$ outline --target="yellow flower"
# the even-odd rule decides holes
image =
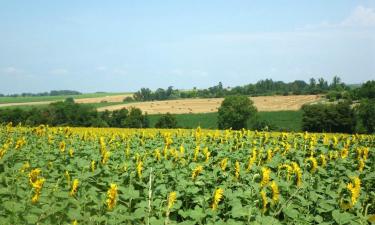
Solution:
[[[358,169],[361,173],[362,172],[365,166],[365,161],[362,159],[357,160],[359,161],[358,164]]]
[[[75,219],[72,223],[72,225],[78,225],[77,219],[76,221]]]
[[[350,191],[351,195],[351,206],[354,206],[356,203],[360,195],[361,182],[359,178],[360,177],[353,177],[351,182],[347,185],[347,189]]]
[[[117,201],[117,192],[118,188],[116,184],[111,184],[110,187],[107,192],[107,199],[106,201],[108,210],[112,210],[115,206]]]
[[[78,179],[74,179],[73,182],[72,189],[71,187],[70,195],[73,196],[77,193],[79,183]]]
[[[69,152],[70,157],[73,157],[74,155],[74,150],[75,149],[71,148],[70,147]]]
[[[296,175],[297,185],[298,187],[302,185],[302,172],[300,168],[297,163],[293,162],[292,165],[294,174]]]
[[[29,174],[29,181],[31,185],[36,182],[41,171],[39,168],[38,168],[31,170],[31,172]]]
[[[101,164],[102,162],[102,164],[106,164],[106,163],[108,160],[110,156],[110,152],[106,150],[104,150],[102,156]]]
[[[347,158],[348,154],[349,153],[347,148],[343,148],[345,149],[342,149],[341,154],[340,154],[342,159]]]
[[[41,192],[41,190],[45,181],[45,180],[46,179],[42,178],[37,180],[32,184],[34,191],[34,196],[32,198],[32,203],[34,203],[38,202]]]
[[[289,182],[291,174],[293,173],[293,169],[292,166],[291,166],[287,164],[283,164],[279,166],[279,169],[285,169],[283,168],[287,169],[287,179]]]
[[[66,145],[64,141],[61,141],[59,145],[59,148],[62,153],[65,151]]]
[[[202,172],[203,168],[201,165],[199,165],[195,167],[192,173],[192,178],[193,180]]]
[[[220,188],[217,188],[214,193],[213,196],[212,209],[215,210],[218,208],[218,204],[219,204],[223,196],[224,190]]]
[[[261,186],[263,187],[265,186],[269,183],[270,179],[270,175],[271,171],[269,168],[263,167],[262,170],[262,175]]]
[[[268,149],[267,152],[267,161],[271,161],[273,156],[273,153],[271,149]]]
[[[320,154],[321,164],[322,167],[325,167],[327,163],[326,158],[327,157],[323,154]]]
[[[239,179],[240,173],[240,164],[237,160],[235,163],[235,175],[236,179]]]
[[[68,186],[70,186],[71,178],[69,172],[70,171],[65,171],[65,175],[67,180]]]
[[[255,147],[252,151],[252,155],[249,160],[248,166],[247,167],[247,171],[250,171],[257,158],[257,153]]]
[[[278,202],[279,200],[279,189],[277,183],[274,181],[271,182],[272,195],[272,199],[274,204]]]
[[[159,161],[161,160],[161,155],[159,149],[156,149],[154,153],[155,157],[156,160]]]
[[[227,164],[228,158],[224,158],[222,161],[221,159],[220,166],[222,170],[222,171],[226,171],[225,170],[227,166]]]
[[[94,172],[95,171],[96,163],[93,159],[91,162],[91,171]]]
[[[23,173],[30,168],[30,166],[29,162],[25,162],[27,163],[24,163],[22,167],[20,168],[20,172]]]
[[[140,161],[137,163],[137,173],[140,180],[142,177],[143,163],[144,162]]]
[[[197,145],[194,151],[194,157],[193,161],[197,161],[200,149],[200,148],[199,144],[198,147]]]
[[[176,200],[177,196],[176,192],[171,192],[168,197],[168,210],[172,208]]]
[[[313,157],[308,157],[306,161],[310,161],[311,163],[311,168],[310,172],[314,173],[316,170],[318,166],[317,160]]]
[[[267,206],[268,202],[266,194],[267,193],[263,190],[262,189],[260,193],[262,200],[262,211],[264,214],[267,210]]]

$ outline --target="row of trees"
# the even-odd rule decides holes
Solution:
[[[340,102],[337,104],[325,104],[307,105],[302,108],[303,112],[303,117],[302,124],[303,130],[307,131],[316,132],[329,132],[352,133],[356,132],[363,133],[373,133],[375,130],[375,100],[363,99],[360,104],[353,108],[349,101]]]
[[[246,95],[250,96],[273,95],[286,95],[293,94],[297,95],[304,94],[319,94],[326,93],[330,91],[342,92],[343,91],[350,91],[349,87],[343,83],[339,77],[335,76],[330,84],[322,78],[317,79],[311,78],[308,84],[300,79],[292,82],[286,83],[282,81],[274,81],[271,79],[261,80],[254,84],[249,84],[242,86],[238,86],[231,88],[225,88],[221,82],[217,85],[204,89],[199,89],[193,88],[193,90],[185,91],[174,89],[171,86],[166,89],[159,88],[155,91],[153,91],[148,88],[143,88],[135,93],[133,97],[135,101],[144,101],[161,100],[181,98],[212,98],[223,97],[231,95]]]
[[[82,93],[77,91],[71,90],[51,90],[50,92],[32,93],[27,93],[15,94],[5,95],[0,93],[0,97],[24,97],[41,96],[58,96],[75,95],[81,95]]]
[[[111,112],[107,111],[103,112],[99,112],[93,107],[88,105],[75,103],[71,97],[62,102],[52,103],[46,107],[40,108],[33,108],[30,110],[23,110],[18,108],[1,110],[0,113],[0,122],[7,123],[11,122],[15,124],[21,123],[30,126],[36,126],[42,124],[53,126],[101,127],[118,127],[141,128],[149,127],[149,123],[147,115],[144,115],[140,109],[136,108],[116,110]]]
[[[335,104],[326,105],[322,104],[312,105],[307,105],[302,108],[304,114],[302,124],[304,130],[318,132],[342,132],[351,133],[355,132],[366,133],[373,133],[375,130],[375,81],[368,81],[361,86],[361,87],[354,89],[349,92],[349,98],[341,97],[339,96],[336,100],[341,99],[345,100]],[[357,104],[353,104],[352,100],[358,100]]]

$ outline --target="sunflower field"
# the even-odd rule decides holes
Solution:
[[[31,128],[9,125],[0,127],[0,224],[144,224],[151,225],[182,224],[186,225],[207,224],[369,224],[375,221],[375,172],[374,163],[375,135],[259,132],[244,130],[190,130],[83,128],[53,128],[45,126]]]

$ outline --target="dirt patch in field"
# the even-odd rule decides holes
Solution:
[[[175,114],[198,113],[202,113],[217,112],[219,107],[224,98],[212,98],[210,99],[194,99],[172,100],[162,101],[144,102],[116,105],[98,108],[99,111],[109,110],[110,111],[116,110],[124,108],[136,107],[149,114],[163,114],[168,112]],[[271,111],[294,110],[299,110],[303,104],[310,103],[318,101],[321,97],[317,95],[294,95],[292,96],[273,96],[251,97],[250,98],[254,103],[258,110],[259,111]]]

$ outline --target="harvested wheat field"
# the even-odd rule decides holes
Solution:
[[[92,103],[109,102],[122,102],[125,97],[131,97],[134,95],[132,94],[125,94],[121,95],[117,95],[101,97],[87,98],[75,99],[75,102],[78,103]]]
[[[198,113],[203,113],[216,112],[224,98],[212,98],[210,99],[193,99],[173,100],[133,103],[109,106],[105,107],[98,108],[99,111],[109,110],[110,111],[116,110],[124,108],[136,107],[149,114],[163,114],[168,112],[175,114]],[[294,95],[292,96],[272,96],[250,97],[259,111],[272,111],[295,110],[299,110],[303,104],[319,101],[321,97],[317,95]]]

